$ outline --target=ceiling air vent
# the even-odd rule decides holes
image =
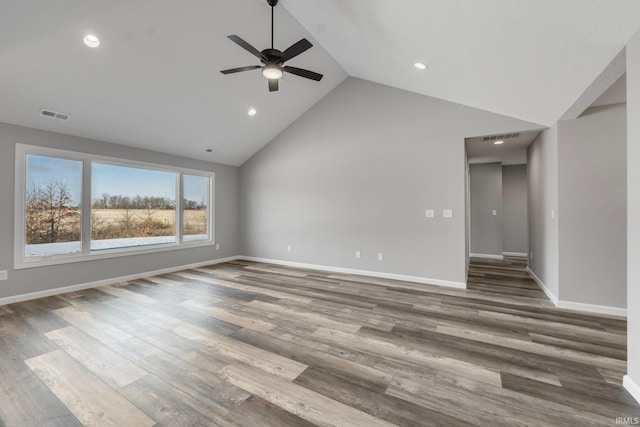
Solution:
[[[68,114],[57,112],[51,110],[45,109],[41,109],[39,115],[45,117],[66,121],[70,118],[70,115]]]
[[[503,134],[499,135],[487,136],[483,138],[483,141],[491,141],[508,139],[512,138],[516,138],[520,136],[520,133],[513,133],[509,134]]]

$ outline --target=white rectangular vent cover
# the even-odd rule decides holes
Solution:
[[[39,115],[45,117],[66,121],[70,118],[70,115],[68,114],[57,112],[51,110],[45,109],[41,109]]]
[[[510,134],[506,134],[490,136],[483,137],[483,141],[491,141],[508,139],[512,138],[516,138],[520,136],[520,133],[512,133]]]

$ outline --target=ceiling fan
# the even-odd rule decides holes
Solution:
[[[266,0],[271,7],[271,48],[266,49],[259,51],[243,39],[236,35],[229,35],[228,38],[255,56],[261,61],[263,65],[255,65],[223,70],[220,73],[228,74],[258,69],[262,68],[262,74],[268,81],[269,92],[277,91],[279,86],[279,79],[283,77],[283,72],[294,74],[311,80],[320,81],[324,75],[307,70],[295,67],[285,65],[285,62],[299,55],[314,46],[305,38],[302,39],[288,48],[283,52],[274,48],[274,8],[278,4],[278,0]]]

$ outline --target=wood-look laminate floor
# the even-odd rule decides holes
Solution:
[[[618,318],[587,315],[554,308],[524,270],[524,262],[515,258],[500,262],[472,260],[468,291],[239,261],[0,307],[0,425],[5,426],[303,426],[591,426],[616,425],[616,417],[640,417],[640,407],[620,385],[626,370],[626,322]]]

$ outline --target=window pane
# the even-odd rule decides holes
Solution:
[[[82,171],[83,163],[78,161],[31,155],[27,155],[26,160],[26,209],[25,213],[26,235],[25,257],[44,256],[60,254],[68,254],[82,251],[81,234],[81,217],[80,213],[82,189]]]
[[[175,211],[176,173],[165,172],[131,167],[117,166],[93,162],[92,167],[92,180],[91,247],[92,251],[170,243],[176,243]]]
[[[184,198],[183,205],[183,240],[188,241],[205,240],[209,239],[209,227],[208,223],[209,213],[209,192],[210,178],[201,176],[183,175],[183,194]]]

